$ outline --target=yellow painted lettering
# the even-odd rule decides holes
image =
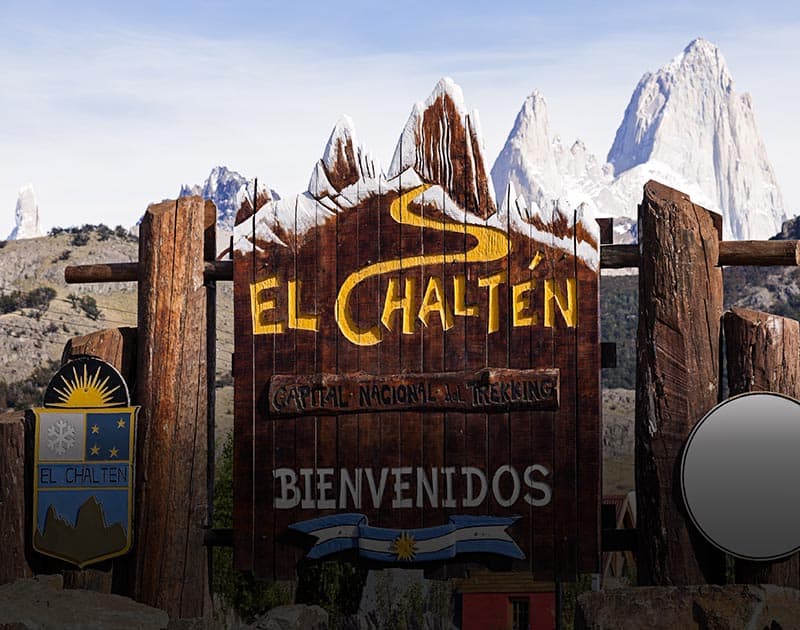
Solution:
[[[544,325],[547,327],[555,327],[555,311],[552,304],[556,303],[561,314],[568,327],[575,327],[577,324],[577,303],[576,278],[568,278],[566,281],[567,295],[565,297],[561,287],[557,286],[555,279],[546,279],[544,285]]]
[[[454,293],[454,314],[460,316],[478,316],[478,309],[477,305],[466,305],[466,278],[464,274],[458,274],[453,277]]]
[[[507,272],[505,270],[486,276],[482,276],[478,278],[478,283],[479,287],[488,287],[488,304],[489,312],[487,333],[493,333],[499,331],[499,286],[507,281]]]
[[[530,299],[525,295],[534,289],[535,283],[534,279],[529,280],[512,286],[512,299],[513,307],[512,322],[514,327],[524,327],[538,324],[538,313],[534,312],[530,313]],[[531,314],[526,315],[526,310]]]
[[[381,343],[381,330],[379,326],[361,329],[353,320],[349,308],[349,300],[352,292],[359,283],[373,276],[433,265],[480,262],[492,262],[506,257],[512,249],[507,233],[497,228],[447,220],[434,219],[413,213],[408,207],[410,202],[431,186],[426,184],[403,193],[390,205],[390,217],[399,224],[467,235],[477,240],[476,244],[469,250],[464,252],[425,254],[371,264],[350,274],[340,287],[335,306],[336,320],[343,335],[354,344],[365,346]],[[409,328],[408,324],[411,320],[413,331],[413,315],[409,321],[409,314],[404,310],[404,333]],[[399,285],[394,287],[395,295],[399,292]]]
[[[403,334],[414,334],[414,297],[416,289],[416,279],[413,277],[405,277],[405,290],[404,295],[400,295],[400,283],[399,278],[393,277],[389,279],[381,321],[388,331],[392,331],[392,314],[397,310],[402,311],[402,330]]]
[[[276,306],[276,298],[267,296],[266,291],[279,287],[279,282],[277,276],[269,276],[264,280],[251,285],[251,303],[253,327],[253,332],[255,335],[266,334],[280,334],[284,332],[285,328],[285,322],[278,320],[270,322],[265,321],[267,313],[274,310]]]
[[[290,280],[288,283],[288,328],[312,331],[317,332],[319,329],[319,316],[317,315],[300,313],[299,303],[300,299],[301,281],[297,280]]]
[[[427,328],[429,316],[433,312],[438,312],[443,330],[449,330],[454,326],[453,319],[453,315],[450,310],[445,297],[441,278],[431,276],[429,280],[418,315],[420,320]]]

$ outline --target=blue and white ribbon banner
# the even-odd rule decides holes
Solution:
[[[519,517],[496,517],[459,515],[450,517],[448,524],[435,527],[406,530],[373,527],[369,526],[365,515],[356,513],[344,513],[293,523],[290,528],[317,538],[317,543],[308,551],[307,558],[317,559],[346,550],[357,549],[360,556],[372,560],[386,562],[422,562],[448,560],[461,553],[490,553],[523,560],[526,556],[506,531]]]

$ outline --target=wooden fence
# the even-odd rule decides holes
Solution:
[[[143,406],[137,450],[137,496],[134,553],[72,579],[72,584],[125,593],[183,618],[208,616],[210,610],[208,556],[202,537],[209,524],[210,485],[213,478],[211,462],[214,356],[213,282],[233,279],[232,264],[213,261],[213,207],[196,197],[150,206],[142,226],[139,263],[71,268],[66,271],[69,282],[139,281],[139,327],[135,337],[128,331],[109,331],[71,342],[64,354],[90,351],[116,364],[135,385],[135,403]],[[798,265],[798,242],[720,242],[719,217],[692,203],[687,196],[650,181],[639,209],[640,246],[602,245],[600,267],[639,267],[639,329],[637,343],[636,473],[638,516],[638,558],[640,583],[673,584],[716,582],[724,579],[722,558],[691,530],[678,497],[675,470],[678,454],[693,425],[718,401],[720,386],[719,352],[722,315],[722,279],[719,265]],[[724,318],[731,392],[760,388],[797,395],[797,323],[736,310]],[[0,550],[0,584],[41,571],[65,571],[68,567],[34,557],[30,548],[30,453],[26,454],[26,424],[18,413],[0,418]],[[795,586],[800,578],[797,557],[773,566],[738,563],[736,578],[743,582],[762,581]]]

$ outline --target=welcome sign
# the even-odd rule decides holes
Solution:
[[[599,558],[600,454],[598,300],[599,235],[596,222],[581,209],[539,208],[516,198],[510,188],[498,207],[490,194],[471,120],[445,88],[411,116],[388,177],[379,174],[354,140],[352,130],[336,128],[304,194],[278,200],[255,199],[244,203],[234,234],[235,320],[235,556],[237,565],[267,576],[290,577],[299,560],[348,553],[365,561],[403,565],[464,560],[493,562],[551,577],[598,570]]]

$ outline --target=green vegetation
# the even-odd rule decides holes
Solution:
[[[602,341],[616,343],[617,367],[602,370],[602,384],[604,388],[622,388],[631,389],[635,388],[636,352],[636,340],[638,316],[638,276],[630,275],[626,276],[601,276],[600,305],[601,319],[600,326]]]
[[[366,570],[353,563],[338,561],[328,561],[324,562],[307,562],[300,565],[298,572],[297,602],[312,605],[319,605],[329,613],[331,626],[336,628],[344,618],[357,613],[367,574]]]
[[[73,246],[77,247],[86,245],[89,241],[89,232],[80,231],[73,234],[70,243]]]
[[[89,242],[90,235],[94,233],[98,241],[105,241],[114,236],[122,240],[135,242],[137,238],[129,233],[123,226],[119,225],[113,229],[106,225],[101,223],[96,225],[92,224],[87,224],[65,228],[59,227],[52,227],[47,235],[51,237],[56,237],[63,234],[71,234],[70,244],[77,247],[85,245]]]
[[[212,589],[225,615],[232,608],[245,620],[250,620],[276,606],[290,604],[294,602],[319,605],[329,612],[332,627],[336,627],[343,618],[357,611],[366,577],[366,571],[351,563],[335,561],[325,562],[308,562],[301,564],[298,570],[296,597],[292,583],[270,582],[256,579],[250,572],[239,571],[233,568],[232,550],[227,548],[214,548],[213,553]],[[225,529],[233,527],[233,433],[229,433],[222,446],[222,452],[218,458],[215,471],[214,506],[214,527]]]
[[[83,311],[88,318],[94,321],[98,320],[102,315],[102,311],[100,310],[94,297],[87,295],[79,296],[71,292],[67,297],[73,309]]]
[[[26,309],[33,309],[32,316],[38,318],[48,309],[51,302],[56,296],[56,291],[50,287],[39,287],[27,292],[17,290],[7,293],[0,294],[0,314],[5,314]]]
[[[232,549],[217,547],[213,549],[212,564],[212,588],[221,605],[224,614],[233,609],[244,619],[249,620],[276,606],[292,603],[291,589],[284,584],[268,582],[257,580],[251,573],[234,570]],[[233,527],[233,433],[229,433],[224,443],[215,468],[214,505],[214,528],[228,529]]]
[[[0,405],[10,408],[25,409],[42,404],[44,392],[52,377],[60,367],[60,360],[51,360],[46,364],[35,369],[29,378],[18,382],[10,383],[0,380]]]

